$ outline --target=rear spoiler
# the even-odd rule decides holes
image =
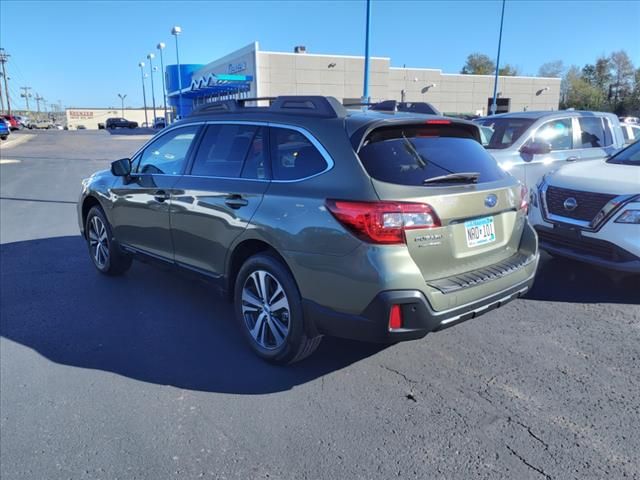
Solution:
[[[462,129],[480,144],[482,143],[479,127],[475,123],[455,118],[443,117],[435,117],[429,118],[425,116],[424,118],[390,119],[383,119],[366,124],[355,131],[350,135],[351,144],[356,152],[358,152],[365,140],[374,130],[383,129],[395,129],[405,127],[418,127],[423,126],[427,127],[450,128]]]

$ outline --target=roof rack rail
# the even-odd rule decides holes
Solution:
[[[351,102],[347,103],[344,103],[343,105],[344,107],[361,106],[371,106],[376,105],[380,102]]]
[[[190,115],[196,115],[212,113],[230,113],[269,112],[285,114],[293,114],[318,117],[323,118],[337,118],[346,116],[346,110],[342,104],[333,97],[299,95],[301,96],[287,96],[247,98],[228,100],[207,104],[193,111]],[[271,104],[267,107],[244,106],[246,102],[255,101],[267,101]]]

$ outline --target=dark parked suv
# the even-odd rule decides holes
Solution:
[[[126,128],[137,128],[139,123],[127,120],[123,118],[108,118],[105,123],[105,129]]]
[[[487,312],[525,293],[532,284],[538,261],[537,238],[527,219],[527,190],[501,169],[481,145],[478,126],[463,120],[403,113],[347,112],[334,98],[310,97],[276,97],[268,107],[250,107],[243,101],[228,101],[209,105],[162,131],[130,158],[114,161],[110,171],[98,172],[84,182],[78,205],[79,222],[95,267],[105,274],[121,274],[130,267],[133,256],[142,255],[194,271],[209,278],[233,299],[237,320],[252,349],[262,358],[278,363],[291,363],[311,354],[324,334],[380,342],[393,342],[415,339]]]

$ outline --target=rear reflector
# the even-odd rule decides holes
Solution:
[[[340,223],[350,230],[357,236],[367,242],[381,244],[400,244],[405,243],[405,230],[433,228],[441,226],[440,220],[430,205],[421,203],[391,202],[359,202],[336,200],[327,200],[326,205],[328,209]]]
[[[392,305],[389,316],[389,329],[392,330],[401,329],[403,325],[402,318],[402,311],[400,305]]]
[[[521,200],[520,207],[518,207],[522,210],[525,210],[525,214],[528,210],[528,205],[529,207],[528,200],[528,190],[526,186],[522,185],[520,186],[521,192]]]

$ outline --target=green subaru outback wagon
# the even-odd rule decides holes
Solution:
[[[224,291],[234,303],[237,322],[252,349],[262,358],[277,363],[293,363],[313,353],[323,335],[390,343],[417,338],[477,316],[524,294],[532,285],[538,261],[537,238],[527,219],[527,191],[511,176],[503,171],[482,147],[478,127],[469,122],[437,116],[373,111],[348,111],[332,97],[290,96],[271,99],[269,106],[251,106],[240,100],[209,104],[159,133],[130,158],[113,161],[110,171],[99,172],[84,181],[78,205],[79,224],[96,269],[108,275],[123,274],[136,256],[150,257],[205,275]]]

